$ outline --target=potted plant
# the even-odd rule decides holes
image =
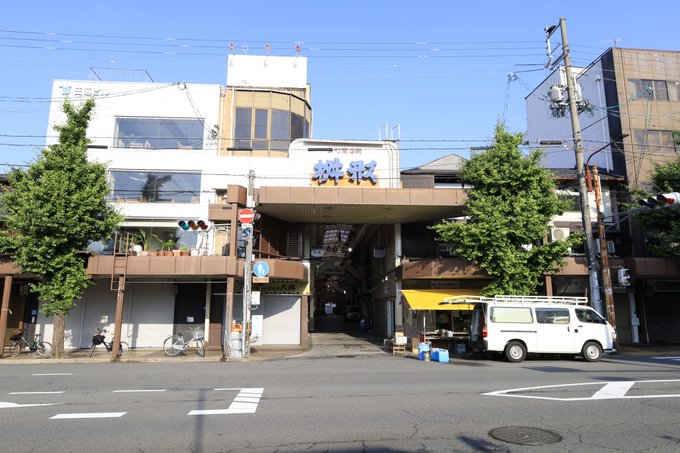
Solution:
[[[168,240],[163,242],[162,245],[163,251],[164,256],[172,256],[173,254],[172,250],[174,249],[175,245],[175,241],[172,239],[168,239]]]
[[[148,231],[140,229],[138,233],[136,233],[134,237],[135,243],[140,244],[142,248],[141,255],[144,256],[148,256],[149,254],[150,247],[153,241],[158,239],[157,235]]]
[[[190,256],[191,254],[191,250],[190,248],[186,246],[182,246],[180,250],[180,255],[183,256]]]

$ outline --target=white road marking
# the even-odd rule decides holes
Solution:
[[[140,389],[136,390],[133,389],[129,390],[114,390],[113,393],[127,393],[146,392],[165,392],[168,390],[166,389]]]
[[[680,361],[680,357],[676,356],[669,356],[665,357],[651,357],[652,359],[661,360],[665,360]]]
[[[635,383],[635,381],[619,381],[615,382],[610,382],[608,383],[591,397],[593,399],[615,399],[624,397],[628,391]]]
[[[72,373],[35,373],[31,375],[34,376],[69,376],[74,374]]]
[[[7,394],[12,395],[24,395],[43,394],[62,394],[65,392],[63,391],[36,391],[30,392],[32,391],[29,391],[25,392],[10,392]]]
[[[8,402],[0,402],[0,409],[11,408],[29,407],[42,406],[46,406],[57,405],[57,403],[53,403],[31,404],[19,404]]]
[[[542,386],[512,389],[483,393],[484,396],[500,396],[531,399],[540,399],[554,401],[583,401],[607,399],[635,399],[658,398],[675,398],[680,397],[680,394],[662,394],[640,395],[627,396],[626,393],[635,383],[641,383],[680,382],[680,379],[669,379],[667,380],[618,381],[608,382],[592,382]],[[540,396],[520,394],[520,392],[528,392],[536,390],[553,389],[559,389],[567,387],[588,386],[601,386],[604,384],[602,388],[589,397],[567,398]]]
[[[263,393],[264,388],[244,388],[240,389],[214,389],[218,391],[227,390],[240,390],[238,394],[231,404],[228,409],[204,410],[195,410],[191,411],[186,415],[213,415],[238,414],[255,413],[258,405]]]
[[[114,418],[121,417],[127,413],[125,412],[103,412],[99,413],[73,413],[57,414],[49,419],[75,419]]]

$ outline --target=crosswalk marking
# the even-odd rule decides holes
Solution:
[[[242,388],[231,404],[228,409],[204,410],[192,410],[186,415],[213,415],[236,414],[240,414],[255,413],[264,390],[263,388]],[[214,389],[217,390],[236,390],[234,389]]]
[[[50,403],[28,404],[20,404],[9,402],[0,402],[0,409],[10,408],[29,407],[41,406],[45,406],[58,405],[55,403]]]
[[[71,413],[57,414],[49,419],[83,419],[106,418],[116,418],[121,417],[127,413],[125,412],[103,412],[99,413]]]
[[[629,389],[635,384],[635,381],[618,381],[616,382],[609,382],[592,396],[591,399],[612,399],[624,397]]]
[[[10,392],[7,394],[12,395],[29,395],[48,394],[62,394],[65,392],[63,391],[28,391],[26,392]]]
[[[113,390],[113,393],[127,393],[148,392],[165,392],[168,390],[166,389],[142,389],[134,390],[136,389],[131,389],[129,390]]]
[[[35,373],[31,375],[34,376],[69,376],[74,374],[72,373]]]

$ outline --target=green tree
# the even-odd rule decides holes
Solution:
[[[637,211],[635,217],[647,232],[647,246],[652,253],[664,257],[680,259],[680,209],[672,208],[654,209]],[[661,163],[656,162],[652,164],[652,168],[650,173],[651,185],[654,189],[645,194],[643,190],[632,195],[640,198],[667,192],[680,192],[680,157],[670,161]],[[674,132],[676,145],[680,145],[680,132]]]
[[[4,221],[6,229],[0,231],[0,251],[10,254],[23,271],[38,276],[37,282],[30,285],[43,302],[42,313],[53,318],[53,355],[63,356],[65,318],[89,283],[83,256],[78,253],[85,250],[90,240],[103,240],[109,236],[122,219],[107,201],[110,191],[104,164],[88,162],[86,133],[94,103],[91,99],[78,108],[67,101],[62,105],[67,118],[66,124],[54,127],[59,135],[58,143],[43,149],[37,160],[26,169],[13,169],[9,175],[10,190],[0,195],[0,201],[4,208]]]
[[[569,207],[569,201],[560,197],[556,191],[552,174],[540,164],[542,153],[540,149],[525,156],[519,149],[522,139],[520,134],[511,134],[499,123],[496,127],[493,148],[473,155],[462,167],[462,179],[468,187],[465,214],[467,219],[465,223],[446,221],[432,227],[439,234],[439,239],[453,246],[458,256],[475,263],[488,273],[493,280],[482,292],[486,295],[510,294],[515,295],[534,295],[541,284],[542,273],[556,271],[564,264],[563,259],[569,248],[584,240],[581,234],[570,235],[566,240],[544,243],[550,221]]]

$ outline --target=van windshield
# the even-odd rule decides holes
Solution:
[[[600,314],[593,310],[588,308],[576,308],[575,310],[578,320],[582,322],[601,324],[606,324],[606,321]]]

